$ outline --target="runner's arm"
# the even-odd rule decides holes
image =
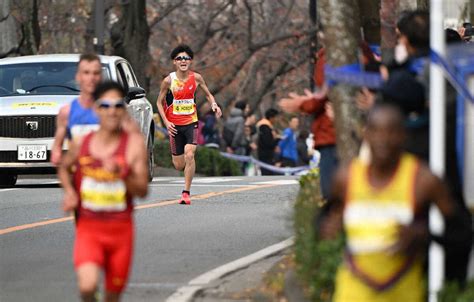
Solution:
[[[148,181],[147,154],[144,140],[142,135],[137,133],[129,135],[129,141],[127,145],[127,161],[129,169],[125,180],[127,191],[134,196],[143,197],[147,196],[148,190]]]
[[[415,182],[415,216],[412,222],[408,225],[400,225],[398,232],[398,240],[393,246],[389,248],[388,252],[394,254],[402,252],[406,254],[410,254],[415,252],[421,248],[430,239],[430,233],[428,225],[428,214],[431,203],[437,205],[446,222],[451,225],[457,225],[456,212],[456,207],[451,198],[447,188],[443,181],[433,174],[426,165],[421,164]],[[444,241],[448,238],[446,233],[442,236],[431,235],[433,239]]]
[[[67,133],[67,128],[68,120],[70,109],[70,105],[64,105],[60,110],[57,116],[56,121],[56,130],[53,145],[51,151],[51,161],[54,165],[58,165],[60,163],[62,155],[62,149],[63,143]]]
[[[215,114],[217,118],[221,117],[223,115],[222,114],[221,110],[216,102],[214,97],[209,90],[203,78],[200,74],[196,73],[195,74],[195,78],[198,85],[203,91],[205,94],[207,99],[211,104],[211,108]]]
[[[57,170],[58,178],[65,192],[63,200],[63,210],[66,212],[70,211],[77,207],[78,200],[77,193],[74,187],[73,183],[72,172],[71,170],[78,157],[79,148],[80,144],[76,142],[71,142],[68,152],[64,155],[59,165]]]
[[[157,99],[157,106],[158,112],[160,115],[163,121],[164,125],[172,136],[174,136],[177,132],[174,126],[174,124],[168,121],[163,107],[163,103],[165,100],[166,96],[171,84],[171,80],[169,76],[168,76],[162,81],[161,85],[159,95]]]

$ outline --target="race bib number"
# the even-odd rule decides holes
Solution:
[[[71,128],[71,132],[72,140],[76,140],[85,136],[93,131],[94,131],[98,130],[100,125],[96,124],[87,124],[83,125],[75,125]]]
[[[124,211],[127,205],[126,200],[126,187],[123,180],[107,181],[98,181],[91,177],[84,176],[81,185],[81,193],[82,207],[89,210],[98,212],[100,211],[115,212]]]
[[[173,100],[173,114],[178,115],[189,115],[194,113],[195,109],[194,103],[194,99],[190,99],[178,100],[174,99],[176,100]]]

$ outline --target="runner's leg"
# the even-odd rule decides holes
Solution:
[[[105,301],[118,301],[121,293],[125,288],[128,278],[130,269],[133,250],[134,232],[133,226],[131,222],[117,222],[117,225],[113,232],[121,235],[109,243],[107,248],[108,252],[108,256],[105,261],[105,279],[106,297]],[[117,237],[115,235],[110,238]]]
[[[170,143],[170,147],[172,155],[172,161],[174,166],[176,170],[180,171],[184,170],[185,166],[184,153],[184,149],[186,142],[186,138],[184,134],[182,132],[181,127],[177,126],[176,128],[178,132],[174,135],[176,136],[171,136],[169,137]]]
[[[106,292],[105,301],[106,302],[118,302],[120,298],[120,294],[118,293]]]
[[[185,170],[185,158],[184,154],[180,155],[172,155],[172,161],[174,166],[176,170],[181,171]]]
[[[98,284],[100,272],[100,267],[95,263],[88,262],[80,265],[77,269],[78,285],[81,297],[83,302],[96,302],[95,295]]]
[[[194,155],[196,151],[196,145],[190,144],[186,144],[185,147],[184,155],[185,167],[184,171],[185,181],[185,191],[190,191],[191,183],[195,173],[195,160]]]

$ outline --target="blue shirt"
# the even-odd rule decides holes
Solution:
[[[99,120],[97,116],[92,107],[90,108],[83,108],[76,97],[71,103],[68,121],[67,130],[67,135],[69,139],[71,139],[79,136],[83,136],[87,134],[92,131],[99,129]]]
[[[296,163],[298,159],[297,146],[296,140],[295,138],[295,134],[291,128],[286,128],[283,133],[283,137],[278,144],[281,151],[281,157],[284,158],[292,160]]]

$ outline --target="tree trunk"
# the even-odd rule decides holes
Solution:
[[[115,23],[111,30],[111,40],[114,54],[126,58],[131,64],[134,70],[140,85],[148,91],[150,83],[149,67],[151,60],[149,49],[149,42],[150,32],[146,17],[146,0],[136,0],[132,1],[124,1],[121,5],[121,16],[118,22]]]
[[[427,0],[417,0],[417,8],[420,9],[425,10],[429,10],[429,2],[431,1]],[[471,4],[472,2],[472,0],[471,0]]]
[[[325,37],[327,64],[334,67],[356,63],[358,62],[358,53],[360,37],[359,11],[357,0],[320,0],[318,9],[321,13],[321,17],[325,33]],[[329,98],[333,104],[335,115],[335,122],[337,138],[337,146],[339,158],[343,161],[348,161],[357,154],[360,142],[360,140],[356,132],[360,127],[360,114],[353,114],[360,111],[356,109],[354,100],[356,88],[341,84],[338,84],[330,89]]]
[[[474,21],[474,0],[470,0],[470,18],[472,24]]]
[[[38,9],[37,0],[32,1],[18,0],[14,2],[10,0],[0,1],[0,58],[1,58],[11,55],[27,55],[37,53],[41,42],[41,36],[38,19]]]
[[[358,0],[360,10],[361,18],[361,25],[363,28],[365,41],[366,41],[370,44],[374,44],[379,45],[381,40],[380,29],[380,0]]]
[[[0,58],[3,58],[7,56],[17,52],[19,41],[17,34],[17,24],[14,18],[11,14],[10,1],[9,0],[5,1],[0,1]]]

